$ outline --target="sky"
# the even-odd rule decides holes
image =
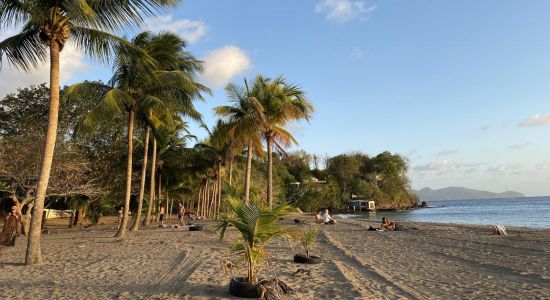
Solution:
[[[376,0],[287,0],[269,1],[247,0],[187,0],[175,8],[161,13],[158,18],[147,20],[143,28],[155,31],[167,30],[178,33],[188,41],[188,50],[203,61],[205,69],[199,80],[213,89],[213,95],[196,105],[210,126],[217,120],[211,108],[229,103],[223,88],[229,82],[242,84],[244,78],[252,79],[256,74],[272,77],[282,75],[303,89],[316,109],[310,122],[292,123],[288,127],[300,143],[290,151],[299,149],[327,157],[350,152],[362,152],[373,156],[384,151],[401,154],[408,159],[412,188],[460,186],[497,192],[516,190],[529,196],[550,195],[550,2],[534,0],[526,2],[495,0],[478,1]],[[62,53],[62,84],[70,84],[84,80],[109,79],[110,68],[85,58],[76,48],[68,46]],[[13,92],[15,88],[47,81],[49,68],[45,66],[30,74],[21,73],[3,64],[0,74],[0,95]],[[192,126],[193,133],[201,137],[207,134],[197,126]],[[16,31],[0,32],[0,40]],[[132,37],[137,31],[125,33]]]

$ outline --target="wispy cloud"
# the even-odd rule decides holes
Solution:
[[[455,154],[459,153],[459,150],[457,149],[446,149],[434,154],[437,156],[446,156]]]
[[[178,34],[180,36],[185,40],[191,44],[195,43],[202,37],[206,34],[208,30],[208,26],[202,21],[198,21],[186,19],[174,19],[173,15],[169,14],[169,15],[160,16],[153,18],[151,18],[145,21],[145,29],[155,32],[167,31]]]
[[[427,173],[445,174],[451,172],[462,172],[470,174],[478,171],[481,166],[486,163],[480,162],[471,162],[465,163],[457,162],[450,160],[440,160],[442,161],[431,162],[421,165],[415,166],[412,170],[416,172],[420,175]]]
[[[528,145],[530,144],[528,143],[522,143],[518,144],[513,144],[508,146],[508,148],[512,149],[513,150],[518,150],[523,148],[527,146]]]
[[[325,14],[327,20],[339,23],[344,23],[358,18],[365,19],[368,15],[376,9],[376,5],[367,5],[364,1],[360,0],[322,0],[316,3],[315,12]]]
[[[362,59],[363,57],[363,53],[362,49],[361,49],[357,47],[353,47],[351,51],[351,56],[356,59]]]
[[[550,125],[550,115],[542,115],[536,114],[528,118],[519,123],[518,126],[523,127],[535,127],[546,126]]]
[[[242,74],[252,67],[252,63],[248,55],[241,49],[232,45],[227,45],[223,47],[209,52],[201,59],[204,61],[204,67],[200,78],[207,83],[207,85],[214,88],[222,87],[231,81],[234,77]]]

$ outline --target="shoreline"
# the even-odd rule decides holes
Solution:
[[[486,226],[421,222],[402,222],[408,230],[388,232],[365,231],[378,222],[342,219],[335,225],[313,225],[311,216],[304,214],[285,218],[282,222],[289,226],[304,228],[315,227],[320,229],[318,243],[312,253],[323,257],[323,263],[316,265],[300,265],[292,262],[293,253],[302,253],[300,248],[294,241],[292,249],[285,240],[278,240],[269,247],[271,267],[264,270],[267,276],[276,275],[287,283],[296,293],[288,299],[422,299],[447,298],[550,298],[550,229],[537,229],[509,228],[509,237],[493,236]],[[227,290],[230,274],[224,274],[220,266],[220,260],[229,258],[226,251],[235,235],[234,230],[229,230],[226,240],[219,244],[213,221],[205,221],[203,232],[189,232],[181,229],[152,227],[130,234],[124,241],[113,238],[115,231],[110,224],[81,229],[51,229],[42,241],[45,264],[37,267],[22,266],[26,241],[19,238],[15,247],[0,248],[0,289],[7,299],[38,299],[48,294],[51,298],[138,299],[239,299],[229,296]],[[292,274],[299,268],[310,270],[311,274],[298,277]],[[306,219],[310,224],[294,224],[293,218]]]

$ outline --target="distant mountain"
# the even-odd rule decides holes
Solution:
[[[420,201],[439,200],[449,200],[472,199],[479,199],[502,198],[513,198],[526,197],[519,192],[511,191],[500,193],[495,193],[487,191],[469,189],[462,187],[449,187],[437,190],[433,190],[427,187],[418,191],[412,190],[418,196]]]

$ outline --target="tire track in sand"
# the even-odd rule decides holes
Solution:
[[[355,288],[360,293],[365,297],[371,298],[404,299],[429,299],[429,296],[418,290],[403,283],[397,282],[388,274],[372,266],[366,259],[358,257],[345,248],[330,232],[323,230],[322,234],[325,238],[333,247],[333,259],[336,265]],[[336,263],[339,259],[342,263]]]

